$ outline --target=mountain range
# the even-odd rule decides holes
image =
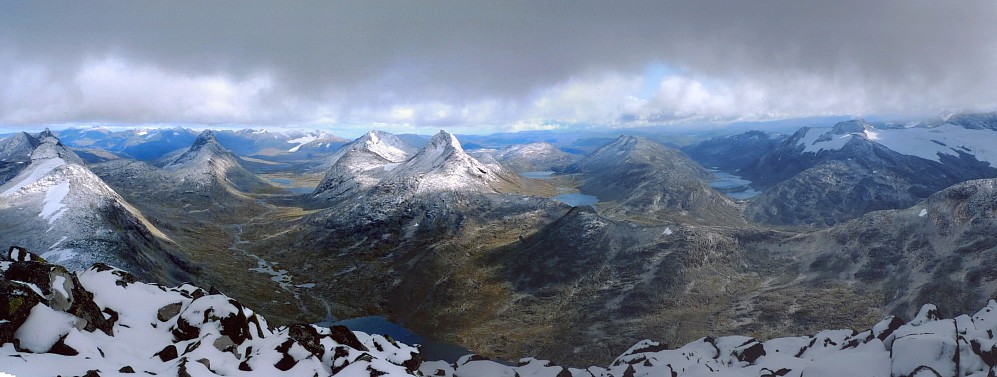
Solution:
[[[84,160],[51,132],[16,135],[0,140],[0,242],[21,246],[82,275],[101,275],[90,267],[96,261],[131,271],[138,279],[173,286],[185,281],[214,288],[265,315],[271,324],[332,323],[345,318],[383,317],[431,340],[460,345],[488,357],[515,360],[532,357],[514,368],[492,362],[483,368],[524,373],[691,375],[718,367],[731,373],[788,375],[811,367],[822,357],[909,376],[922,365],[898,356],[891,339],[910,336],[977,362],[923,364],[935,371],[989,372],[988,336],[960,334],[964,339],[938,341],[950,335],[930,325],[931,333],[915,329],[927,322],[971,329],[960,313],[972,313],[997,294],[997,275],[989,266],[997,254],[997,120],[991,113],[904,124],[846,121],[827,128],[802,128],[791,135],[749,131],[684,146],[680,150],[641,136],[622,136],[605,140],[586,154],[562,144],[534,141],[466,150],[457,136],[444,131],[427,138],[372,131],[336,150],[320,133],[274,137],[275,143],[248,140],[249,146],[226,148],[225,137],[271,140],[262,132],[213,131],[192,134],[187,142],[154,158],[137,159],[127,151]],[[93,152],[118,137],[92,130],[86,133]],[[310,350],[316,361],[309,370],[331,373],[336,362]],[[483,359],[434,364],[444,375],[459,375],[460,367]],[[717,182],[733,181],[758,194],[741,198]],[[828,328],[872,328],[869,333],[825,332]],[[419,373],[401,364],[407,359],[392,360],[399,373]],[[179,368],[180,362],[153,363],[148,368]],[[186,135],[180,129],[145,133]],[[177,350],[193,345],[169,340]],[[306,191],[289,192],[291,184],[306,187]],[[475,139],[491,143],[511,136]],[[294,362],[308,357],[305,353],[290,355]],[[792,353],[784,358],[773,357],[776,351]]]

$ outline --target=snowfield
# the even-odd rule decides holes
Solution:
[[[805,133],[796,143],[804,147],[803,153],[815,153],[826,150],[840,150],[851,138],[860,137],[872,141],[901,154],[913,156],[941,163],[941,155],[959,157],[961,153],[973,156],[978,160],[988,163],[997,168],[997,131],[986,129],[972,129],[948,123],[933,127],[921,126],[898,128],[878,128],[863,122],[864,130],[860,132],[836,132],[831,128],[808,128]]]
[[[977,160],[988,162],[992,166],[997,167],[997,132],[987,129],[970,129],[950,124],[945,124],[937,127],[929,128],[918,127],[912,128],[876,130],[872,140],[902,154],[910,155],[933,161],[940,162],[940,155],[947,155],[958,157],[960,152],[975,156]]]

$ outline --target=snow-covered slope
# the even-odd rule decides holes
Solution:
[[[900,153],[938,162],[943,162],[941,157],[946,156],[958,157],[962,154],[968,154],[980,161],[987,162],[993,167],[997,167],[997,131],[989,129],[970,129],[956,125],[948,123],[935,127],[890,128],[884,129],[871,128],[864,131],[864,136],[870,140],[883,145],[890,149]]]
[[[351,332],[342,327],[325,328],[307,325],[270,328],[265,319],[226,296],[189,285],[171,288],[137,282],[127,272],[100,265],[73,275],[58,267],[38,262],[1,262],[4,278],[0,287],[3,292],[0,339],[0,370],[20,376],[88,375],[91,370],[102,376],[136,375],[227,376],[328,376],[333,374],[343,376],[413,375],[419,364],[418,349],[378,335]]]
[[[826,330],[813,335],[762,340],[744,336],[705,337],[674,349],[648,339],[635,344],[606,367],[566,368],[528,357],[511,367],[473,354],[462,357],[456,362],[426,361],[420,356],[418,347],[397,342],[386,336],[350,331],[342,326],[326,327],[299,324],[272,328],[262,316],[221,293],[188,285],[170,288],[140,282],[126,272],[100,264],[75,274],[45,262],[12,260],[5,254],[0,262],[0,370],[20,376],[49,375],[83,375],[120,376],[140,374],[195,376],[350,376],[536,377],[727,376],[988,376],[997,372],[997,303],[993,300],[974,315],[941,320],[934,305],[924,305],[910,323],[890,315],[866,331]]]
[[[545,142],[537,142],[535,143],[510,145],[499,150],[489,153],[493,158],[505,166],[517,172],[542,171],[565,167],[580,160],[581,156],[568,153],[562,151],[552,144]]]
[[[882,125],[878,126],[860,120],[840,123],[832,128],[803,128],[793,138],[796,145],[803,146],[803,153],[815,153],[826,150],[840,150],[851,138],[862,138],[884,146],[901,154],[913,156],[932,161],[943,163],[944,156],[958,158],[962,155],[968,155],[993,167],[997,167],[997,130],[986,128],[972,128],[947,122],[935,125],[916,124],[908,126]]]
[[[95,262],[103,262],[133,269],[137,272],[148,273],[155,268],[155,262],[148,264],[158,248],[157,240],[169,240],[136,210],[88,169],[79,158],[46,131],[39,136],[39,144],[32,152],[30,162],[19,174],[0,186],[0,241],[22,245],[39,252],[47,259],[74,269],[84,268]]]
[[[382,131],[371,131],[343,147],[326,161],[335,161],[315,190],[314,195],[324,198],[331,198],[340,196],[356,191],[369,189],[388,176],[389,172],[415,154],[417,150],[393,135]]]
[[[410,159],[392,169],[386,180],[412,188],[415,193],[450,191],[509,192],[522,191],[522,183],[516,173],[507,171],[497,164],[484,164],[465,153],[456,137],[447,131],[440,131],[417,153]]]
[[[312,132],[286,141],[290,145],[294,145],[287,152],[294,153],[304,154],[311,153],[319,153],[333,151],[343,146],[348,140],[338,136],[322,132]]]
[[[322,159],[322,162],[315,168],[324,171],[328,171],[345,155],[360,152],[368,153],[378,158],[386,160],[390,163],[399,163],[403,162],[414,155],[418,152],[418,148],[412,146],[395,135],[383,131],[373,130],[348,144],[343,146],[331,155]]]
[[[991,161],[997,159],[997,131],[986,128],[971,128],[949,123],[934,125],[875,125],[859,120],[840,123],[831,128],[803,128],[740,172],[754,188],[764,192],[750,200],[746,212],[748,218],[756,221],[784,225],[831,225],[851,219],[873,210],[904,208],[942,189],[967,180],[997,177],[997,169]]]

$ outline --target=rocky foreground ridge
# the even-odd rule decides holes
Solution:
[[[997,302],[993,301],[974,315],[941,320],[934,305],[925,305],[909,324],[891,315],[866,331],[826,330],[811,336],[779,338],[762,341],[745,336],[705,337],[676,349],[648,340],[637,343],[606,367],[566,368],[528,357],[513,367],[470,354],[453,363],[423,360],[416,345],[405,345],[385,336],[353,332],[341,326],[325,327],[301,324],[272,328],[263,317],[213,289],[209,291],[187,284],[174,288],[139,282],[127,272],[100,263],[75,274],[14,246],[0,260],[0,371],[20,376],[122,376],[126,375],[227,376],[253,375],[320,376],[546,376],[553,377],[708,376],[993,376],[997,370]]]

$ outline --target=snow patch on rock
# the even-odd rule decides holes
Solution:
[[[48,220],[49,224],[51,224],[65,213],[67,208],[63,200],[70,194],[70,183],[67,179],[61,182],[48,190],[44,199],[44,205],[39,216]]]

